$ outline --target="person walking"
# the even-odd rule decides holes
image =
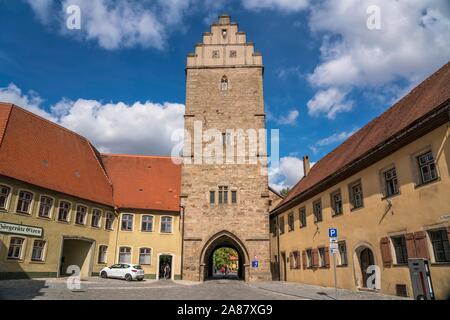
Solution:
[[[164,268],[164,277],[165,279],[169,279],[170,277],[170,268],[169,264],[166,264]]]

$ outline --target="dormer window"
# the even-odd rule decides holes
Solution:
[[[222,29],[222,37],[225,39],[227,35],[227,29]]]
[[[220,87],[222,91],[224,91],[228,90],[228,78],[224,75],[221,79]]]

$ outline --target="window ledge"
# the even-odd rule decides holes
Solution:
[[[444,266],[450,266],[450,261],[446,262],[433,262],[432,261],[431,266],[437,266],[435,267]]]
[[[406,263],[402,263],[398,264],[399,263],[395,264],[391,264],[393,265],[391,266],[395,268],[408,267],[408,264]]]
[[[437,178],[436,178],[432,180],[426,182],[422,182],[415,185],[415,189],[418,189],[425,186],[441,181],[441,178],[439,177]]]
[[[361,206],[359,207],[351,208],[350,212],[351,210],[351,212],[355,212],[363,209],[364,207],[365,206]]]
[[[392,199],[397,197],[401,195],[400,192],[398,193],[386,196],[384,196],[380,199],[383,201],[388,199]]]
[[[32,216],[31,213],[21,212],[16,212],[18,211],[14,212],[18,215],[22,216],[26,216],[31,217]]]
[[[30,260],[30,264],[44,264],[46,263],[45,260]]]
[[[343,213],[338,213],[340,214],[334,214],[333,213],[332,218],[343,216]]]
[[[49,217],[40,216],[38,214],[37,218],[43,220],[47,221],[51,221],[52,219],[53,218]]]
[[[335,267],[340,268],[348,267],[348,264],[341,264],[343,265],[338,265]]]

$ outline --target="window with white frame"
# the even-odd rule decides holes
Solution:
[[[75,223],[79,225],[83,225],[86,223],[86,219],[87,207],[80,205],[78,205],[76,209],[76,218]]]
[[[161,218],[161,233],[171,233],[172,231],[172,217],[164,216],[162,217]]]
[[[362,185],[360,181],[354,183],[349,186],[350,196],[350,201],[352,205],[352,209],[355,209],[363,207],[363,196]]]
[[[31,260],[34,261],[44,261],[44,251],[46,242],[42,240],[34,240],[33,245]]]
[[[106,214],[105,229],[112,230],[113,228],[114,218],[115,220],[114,214],[111,212],[107,212]]]
[[[232,204],[236,204],[237,202],[237,192],[236,190],[232,190],[231,193],[231,202]]]
[[[396,195],[399,193],[398,181],[397,176],[396,170],[397,169],[393,168],[388,170],[383,173],[384,178],[385,190],[385,196],[388,197]]]
[[[92,211],[92,215],[91,226],[96,228],[100,228],[101,226],[101,219],[102,211],[98,209],[93,209]]]
[[[279,217],[279,231],[280,235],[284,234],[285,232],[285,227],[284,216],[280,216],[282,217]]]
[[[307,223],[306,216],[306,209],[307,208],[303,207],[299,209],[299,216],[300,226],[301,228],[306,227]]]
[[[294,229],[294,213],[292,212],[291,211],[288,215],[288,231],[293,231]]]
[[[214,205],[215,203],[215,191],[210,191],[209,199],[210,205]]]
[[[144,215],[142,216],[141,227],[141,231],[145,232],[149,232],[153,231],[153,216],[149,215]]]
[[[340,191],[340,190],[331,194],[331,195],[332,215],[334,216],[339,215],[343,213],[343,206],[342,195]]]
[[[120,247],[119,250],[119,263],[131,263],[131,248],[129,247]]]
[[[314,202],[313,205],[314,221],[316,222],[320,222],[323,220],[322,215],[322,207],[321,200],[318,200]]]
[[[2,185],[0,185],[0,209],[6,209],[8,202],[9,197],[11,189],[9,187]]]
[[[406,239],[404,235],[399,235],[401,236],[395,236],[391,237],[392,245],[393,245],[396,259],[396,264],[400,265],[404,264],[408,264],[408,257],[406,243]]]
[[[340,241],[338,242],[339,258],[339,262],[338,262],[340,266],[345,266],[348,264],[347,253],[346,242],[344,241]]]
[[[121,230],[124,231],[132,231],[133,227],[133,215],[131,214],[123,214],[122,217],[121,226]]]
[[[109,248],[105,245],[101,245],[99,246],[98,259],[98,263],[101,264],[106,264],[107,262],[107,248]]]
[[[326,267],[326,259],[325,254],[326,256],[325,249],[324,247],[321,247],[319,248],[318,249],[320,259],[319,263],[320,263],[319,267],[324,268]]]
[[[426,183],[437,179],[437,173],[435,161],[433,155],[431,151],[428,152],[418,156],[417,159],[419,168],[421,183]]]
[[[69,202],[65,201],[60,201],[59,205],[58,214],[58,220],[61,221],[68,222],[69,220],[69,214],[71,209],[71,205]]]
[[[48,218],[50,218],[51,212],[53,205],[53,199],[47,196],[41,196],[40,199],[39,209],[38,213],[39,217]]]
[[[443,262],[447,263],[450,262],[450,248],[448,234],[447,230],[442,228],[443,229],[439,229],[433,230],[428,231],[432,246],[434,254],[435,262]]]
[[[219,186],[218,197],[218,203],[221,204],[227,204],[228,202],[228,186]]]
[[[151,263],[151,249],[149,248],[140,248],[139,257],[139,264],[144,265],[150,265]]]
[[[7,258],[13,260],[21,260],[22,258],[22,254],[24,242],[24,238],[12,237],[10,240],[10,246],[9,246]]]
[[[312,249],[306,249],[307,265],[308,268],[311,268],[313,266],[312,259]]]
[[[33,198],[33,194],[30,192],[24,191],[20,191],[19,193],[17,205],[16,212],[30,214],[32,200]]]

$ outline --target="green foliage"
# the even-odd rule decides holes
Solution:
[[[232,262],[229,257],[233,256],[238,257],[238,254],[235,249],[223,247],[216,250],[213,255],[213,262],[214,266],[219,268],[226,265],[231,266]]]
[[[283,188],[280,192],[280,194],[284,197],[286,197],[290,190],[290,189],[288,186],[287,188]]]

